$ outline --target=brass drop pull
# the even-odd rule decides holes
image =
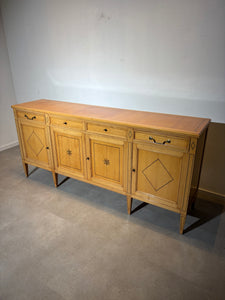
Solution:
[[[152,143],[163,145],[167,143],[171,143],[171,140],[168,139],[168,140],[161,142],[163,143],[156,142],[156,140],[152,137],[150,135],[149,140],[152,140],[154,142]]]
[[[105,165],[109,165],[110,163],[111,162],[107,159],[104,159],[104,163]]]
[[[67,125],[67,122],[64,122],[64,125]]]
[[[32,120],[36,119],[36,116],[31,117],[31,118],[27,115],[25,113],[24,118],[25,116],[28,120]]]
[[[106,132],[109,130],[106,128],[103,130]]]
[[[71,150],[67,150],[67,154],[70,155],[72,155],[72,151]]]

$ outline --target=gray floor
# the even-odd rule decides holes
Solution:
[[[19,147],[0,152],[0,299],[55,299],[163,299],[224,299],[225,291],[225,214],[222,206],[198,199],[194,213],[187,217],[185,235],[179,235],[179,215],[150,205],[143,206],[128,217],[126,210],[126,200],[124,196],[71,179],[66,181],[56,189],[53,184],[51,173],[40,169],[35,170],[29,178],[25,178],[20,158]],[[134,208],[142,203],[134,200]]]

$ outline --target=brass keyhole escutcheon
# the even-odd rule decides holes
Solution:
[[[110,164],[110,161],[108,159],[104,159],[104,163],[106,166]]]
[[[72,151],[71,150],[67,150],[67,154],[70,155],[72,155]]]

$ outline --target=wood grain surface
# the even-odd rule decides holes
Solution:
[[[14,105],[13,108],[51,113],[56,113],[62,115],[69,115],[87,120],[108,121],[111,123],[136,127],[169,131],[175,133],[181,133],[198,137],[204,129],[209,123],[211,119],[193,117],[149,112],[105,107],[81,104],[61,101],[41,99],[33,101]]]

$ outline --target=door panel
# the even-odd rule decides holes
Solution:
[[[116,140],[110,139],[109,142],[105,139],[88,137],[87,142],[87,148],[89,149],[91,158],[89,167],[90,167],[89,175],[89,179],[120,190],[124,188],[124,176],[125,172],[124,163],[124,152],[125,142],[120,140],[114,139]]]
[[[120,160],[123,159],[123,150],[121,146],[105,144],[97,142],[92,142],[93,163],[92,166],[92,173],[94,177],[101,177],[107,180],[111,180],[119,183],[121,179],[120,168],[121,170],[120,163],[121,165]]]
[[[69,137],[57,134],[57,142],[58,148],[57,146],[58,152],[58,167],[63,167],[72,168],[76,169],[80,171],[81,169],[81,161],[80,144],[80,140],[79,138]]]
[[[56,149],[55,158],[55,162],[57,170],[58,171],[60,170],[67,171],[75,173],[79,173],[83,175],[83,165],[82,138],[80,133],[74,134],[70,134],[63,131],[53,131],[55,148]]]
[[[45,165],[49,165],[48,151],[46,148],[46,132],[45,127],[39,126],[41,127],[20,123],[20,127],[24,149],[25,154],[24,152],[25,159],[31,160],[35,161],[40,162]]]
[[[170,154],[163,153],[151,151],[151,149],[142,148],[142,145],[133,145],[136,149],[134,150],[133,165],[135,165],[135,171],[136,171],[133,175],[133,194],[146,195],[146,194],[155,196],[170,202],[178,203],[179,189],[180,184],[182,167],[183,157],[183,152],[174,152],[174,156],[171,151]]]

